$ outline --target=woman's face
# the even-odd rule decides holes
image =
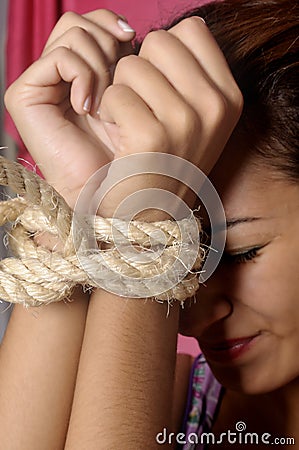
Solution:
[[[215,375],[225,387],[252,394],[265,393],[276,389],[297,378],[299,374],[299,224],[299,186],[275,179],[268,167],[253,164],[253,157],[248,154],[245,158],[241,153],[241,147],[234,146],[226,150],[211,174],[211,178],[223,202],[227,220],[227,241],[224,255],[220,264],[212,276],[198,292],[197,302],[182,312],[180,332],[196,337]]]

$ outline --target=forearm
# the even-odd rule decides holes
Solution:
[[[0,352],[0,424],[1,448],[13,450],[56,450],[64,448],[65,439],[71,408],[76,377],[84,330],[88,300],[87,296],[78,291],[74,294],[71,303],[54,303],[43,307],[26,309],[19,305],[15,305]]]
[[[171,416],[178,316],[178,305],[173,306],[167,318],[167,304],[162,305],[155,302],[136,299],[126,300],[100,290],[92,295],[89,308],[72,413],[66,446],[66,450],[80,450],[84,448],[92,450],[147,448],[153,450],[157,445],[155,438],[157,433],[164,427],[171,427]]]

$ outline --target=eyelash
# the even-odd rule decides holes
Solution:
[[[237,263],[245,263],[252,260],[258,256],[258,251],[259,251],[261,247],[255,247],[245,252],[236,254],[232,254],[226,253],[224,256],[225,259],[230,262]]]

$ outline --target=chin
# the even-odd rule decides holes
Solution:
[[[284,386],[285,382],[281,380],[276,380],[272,377],[276,374],[266,374],[265,372],[246,369],[245,367],[231,368],[220,367],[208,362],[213,374],[224,388],[241,393],[245,395],[263,395],[274,391]]]

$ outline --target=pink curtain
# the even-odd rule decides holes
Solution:
[[[35,0],[10,0],[9,5],[7,46],[6,51],[6,75],[7,85],[11,84],[33,61],[38,58],[49,35],[51,30],[62,13],[69,10],[81,13],[96,9],[103,8],[109,9],[125,16],[136,31],[139,38],[145,35],[151,28],[161,26],[182,11],[204,3],[208,0],[83,0],[49,0],[45,1]],[[14,125],[9,115],[6,113],[5,122],[6,130],[18,144],[19,150],[19,157],[22,163],[27,163],[29,169],[35,166],[30,155],[24,146]],[[199,352],[195,339],[179,338],[178,351],[195,355]]]

